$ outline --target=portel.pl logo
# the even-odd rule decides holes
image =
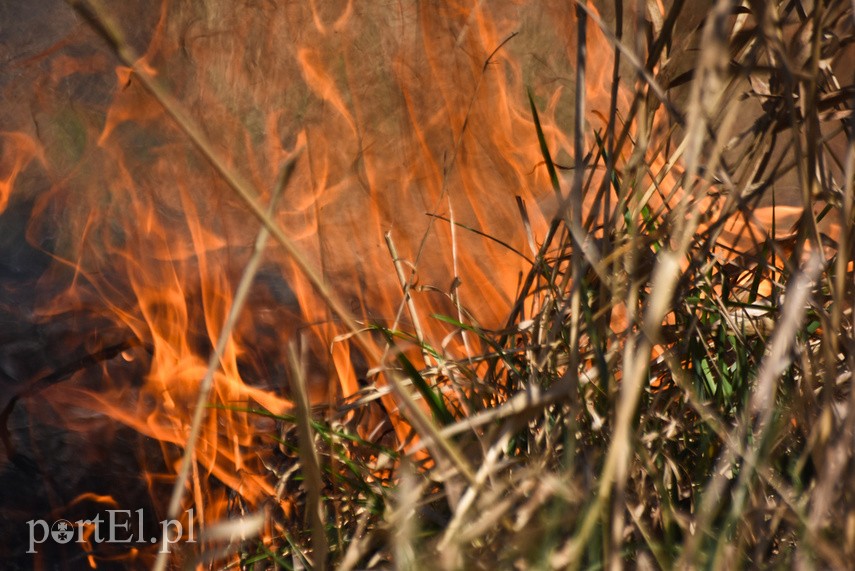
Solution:
[[[169,554],[171,546],[177,543],[195,543],[193,524],[193,508],[186,510],[188,526],[186,538],[184,528],[180,520],[169,519],[159,522],[160,535],[148,537],[144,537],[144,510],[106,510],[106,518],[99,514],[95,517],[74,522],[63,519],[56,520],[52,523],[41,519],[26,521],[29,531],[29,545],[28,554],[38,554],[37,546],[51,540],[57,544],[80,543],[145,544],[156,544],[160,542],[160,552]],[[134,520],[132,513],[137,516]]]

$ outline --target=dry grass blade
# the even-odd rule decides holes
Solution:
[[[758,417],[757,428],[761,432],[767,428],[774,412],[774,397],[777,391],[777,384],[781,375],[789,365],[792,359],[792,350],[799,329],[803,322],[811,294],[822,268],[821,254],[815,253],[809,259],[803,271],[799,273],[787,289],[787,296],[781,318],[778,323],[769,344],[770,348],[761,365],[750,405],[751,412]]]
[[[315,443],[311,412],[308,396],[304,366],[306,359],[305,353],[301,354],[293,344],[288,352],[294,369],[294,385],[297,409],[297,424],[301,464],[304,470],[304,483],[308,491],[307,509],[312,532],[312,551],[313,569],[326,570],[329,556],[329,548],[326,530],[325,511],[322,500],[322,474]]]
[[[416,341],[420,344],[424,343],[425,338],[416,308],[411,296],[410,291],[411,286],[405,275],[403,267],[403,263],[399,256],[390,232],[387,232],[384,237],[395,268],[396,273],[400,283],[405,302],[407,306],[416,334]],[[424,348],[423,353],[425,359],[425,363],[430,363],[432,359]]]

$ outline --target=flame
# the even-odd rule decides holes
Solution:
[[[27,167],[32,160],[37,158],[43,162],[40,149],[36,143],[24,133],[16,132],[0,133],[0,149],[2,149],[2,156],[0,156],[0,212],[6,209],[9,202],[10,196],[18,177]]]
[[[389,232],[405,266],[414,269],[413,302],[419,315],[469,315],[486,328],[501,327],[529,263],[518,253],[531,251],[515,197],[527,204],[533,233],[540,240],[557,209],[526,97],[529,88],[540,110],[545,138],[558,163],[571,165],[576,46],[574,9],[568,3],[474,2],[413,3],[376,8],[353,2],[215,3],[163,3],[159,11],[141,15],[151,37],[130,40],[145,47],[144,64],[187,106],[229,164],[261,189],[266,202],[280,165],[299,154],[293,175],[275,211],[276,221],[312,261],[360,322],[393,326],[399,314],[403,292],[383,236]],[[89,353],[124,339],[135,342],[122,355],[147,369],[141,378],[107,363],[98,382],[76,382],[42,393],[63,424],[75,427],[78,410],[96,411],[162,443],[166,473],[151,469],[152,489],[170,484],[188,434],[195,398],[260,227],[127,67],[115,66],[86,31],[76,40],[66,39],[29,62],[48,62],[47,78],[35,81],[32,114],[41,125],[0,133],[0,211],[19,193],[36,196],[28,238],[36,245],[51,237],[53,265],[40,279],[39,291],[52,292],[37,309],[41,320],[77,314],[80,327],[103,326],[88,342]],[[213,478],[255,507],[276,494],[263,452],[276,428],[269,419],[245,411],[256,407],[279,414],[292,410],[285,347],[298,339],[310,346],[310,394],[316,404],[354,394],[366,372],[356,349],[336,337],[345,332],[297,265],[279,247],[269,246],[249,303],[222,354],[196,458],[192,496],[206,522],[226,513],[225,493],[214,491]],[[595,25],[588,24],[585,150],[594,150],[593,132],[604,129],[611,111],[611,77],[614,47]],[[763,240],[774,216],[763,209],[757,219],[726,228],[722,241],[744,252]],[[462,337],[441,343],[454,328],[432,318],[421,323],[424,339],[458,357],[466,352]],[[71,81],[84,93],[80,110],[56,88]],[[587,196],[585,212],[598,211],[591,227],[599,227],[612,212],[595,206],[596,196]],[[23,174],[39,170],[49,182],[43,191],[28,188]],[[795,208],[777,213],[783,227],[802,212]],[[626,117],[630,99],[621,91],[616,114]],[[669,203],[657,191],[650,204],[658,208]],[[70,55],[83,45],[91,55],[82,58]],[[662,170],[665,161],[656,158],[650,172]],[[624,148],[619,164],[628,160],[632,149]],[[400,422],[397,427],[402,438],[410,428]],[[676,174],[661,185],[672,188]]]

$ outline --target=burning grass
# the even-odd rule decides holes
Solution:
[[[504,330],[484,331],[471,322],[433,314],[412,320],[440,319],[481,340],[479,357],[453,360],[415,334],[384,330],[393,352],[395,338],[417,345],[431,366],[418,371],[400,352],[398,374],[410,379],[450,448],[466,451],[463,458],[418,455],[433,434],[395,454],[367,446],[369,462],[358,451],[366,442],[331,447],[335,426],[297,419],[301,433],[314,433],[327,470],[324,493],[308,485],[305,506],[313,531],[283,550],[294,560],[338,567],[495,568],[699,567],[722,568],[802,565],[841,568],[855,555],[855,509],[851,503],[852,446],[852,266],[851,262],[853,158],[850,87],[842,87],[832,64],[852,38],[852,6],[807,10],[800,3],[735,7],[720,1],[706,19],[685,110],[656,99],[655,84],[668,79],[673,61],[657,59],[656,48],[670,43],[679,2],[650,41],[652,55],[642,70],[631,108],[638,122],[634,131],[614,117],[593,148],[585,148],[577,131],[576,171],[569,188],[561,189],[551,155],[539,130],[544,159],[557,193],[569,207],[544,238],[531,240],[533,264]],[[797,226],[783,232],[795,236],[791,244],[777,239],[776,216],[759,221],[764,231],[750,243],[721,236],[732,219],[757,215],[757,201],[790,169],[796,170],[807,207]],[[656,164],[641,122],[666,105],[688,143]],[[613,188],[619,207],[607,224],[596,228],[581,221],[581,198]],[[654,212],[642,191],[649,176],[660,183],[677,164],[685,165],[675,184],[679,199]],[[826,132],[830,109],[820,109],[817,101],[841,98],[835,114],[847,142],[835,148]],[[752,98],[760,98],[763,111],[749,128],[732,123]],[[788,166],[762,165],[788,132]],[[800,30],[789,45],[760,32],[767,24],[778,33],[794,25]],[[711,203],[701,195],[726,195],[726,206],[713,214],[696,210]],[[376,385],[363,390],[345,415],[383,389]],[[378,460],[395,465],[393,478],[378,477]],[[617,160],[629,138],[634,148],[628,161]],[[836,22],[850,31],[846,40],[829,31]],[[317,460],[303,451],[303,465],[318,469]],[[585,5],[580,5],[580,36],[584,37]],[[605,168],[603,179],[580,174]],[[835,175],[819,166],[836,160]],[[798,64],[793,55],[813,53]],[[818,229],[833,227],[834,239]],[[733,154],[747,144],[751,153]]]
[[[358,318],[274,215],[278,195],[287,189],[302,151],[291,154],[265,208],[258,192],[139,55],[106,10],[92,2],[74,3],[262,226],[233,298],[220,313],[208,369],[196,362],[198,402],[171,449],[178,472],[167,514],[174,518],[190,504],[201,507],[202,471],[232,490],[220,517],[243,522],[242,528],[207,524],[205,549],[183,558],[248,569],[481,568],[725,568],[793,566],[843,568],[855,557],[855,414],[853,407],[853,248],[853,4],[842,2],[714,2],[703,15],[678,0],[637,12],[619,1],[598,11],[579,1],[572,21],[579,46],[599,37],[610,58],[608,67],[577,48],[571,134],[558,135],[554,113],[538,115],[554,104],[533,90],[527,100],[540,157],[536,169],[553,190],[536,202],[517,196],[514,242],[457,220],[452,212],[431,211],[428,224],[448,231],[450,252],[432,253],[452,260],[451,286],[442,291],[418,281],[418,263],[402,259],[392,234],[386,234],[386,273],[398,287],[395,319]],[[337,323],[326,357],[341,379],[319,404],[310,378],[318,356],[307,335],[293,335],[286,345],[290,407],[254,388],[238,387],[215,399],[239,358],[230,344],[269,237],[276,241]],[[503,323],[488,328],[460,294],[458,265],[490,266],[476,251],[459,251],[462,235],[488,243],[525,264]],[[250,494],[236,452],[231,472],[211,443],[217,416],[275,428],[252,442],[263,470]],[[452,162],[476,159],[457,155],[475,105],[473,96],[460,118]],[[475,91],[498,53],[518,39],[508,35],[483,60]],[[330,78],[302,52],[308,83],[321,84]],[[591,78],[608,86],[596,105],[588,101]],[[328,94],[337,111],[351,104]],[[249,447],[243,433],[224,437]],[[207,239],[200,228],[192,232],[197,244]]]
[[[836,77],[833,70],[853,37],[852,7],[718,3],[700,28],[696,69],[674,79],[676,61],[665,56],[682,3],[678,2],[650,30],[648,60],[643,64],[612,32],[611,39],[639,75],[629,117],[612,116],[605,130],[594,133],[595,146],[585,147],[578,120],[574,176],[560,180],[531,101],[544,161],[562,206],[546,237],[529,235],[532,263],[504,329],[484,331],[473,319],[411,313],[413,325],[433,319],[449,323],[481,349],[466,358],[454,358],[426,341],[420,332],[379,328],[393,358],[383,372],[409,381],[401,393],[426,405],[435,428],[413,441],[383,446],[375,431],[362,438],[354,419],[389,389],[378,380],[330,410],[278,419],[299,435],[281,444],[300,464],[280,482],[298,496],[295,520],[277,522],[282,538],[241,557],[243,565],[274,561],[283,567],[403,568],[671,568],[729,568],[802,565],[841,568],[855,555],[855,507],[852,503],[852,264],[851,260],[853,151],[849,77]],[[776,228],[775,182],[796,176],[806,208],[793,227]],[[616,208],[600,227],[581,206],[582,197],[613,192]],[[657,113],[664,113],[680,134],[656,138]],[[579,4],[579,34],[600,21]],[[763,109],[747,124],[737,119],[754,100]],[[750,240],[726,234],[734,226],[760,230]],[[684,81],[691,93],[678,106],[671,94]],[[650,194],[659,192],[678,197],[652,207]],[[418,368],[407,356],[421,351],[425,365]],[[521,227],[529,231],[524,203],[520,202]],[[584,97],[578,98],[577,117],[584,116]],[[774,160],[776,144],[787,148]],[[846,28],[845,39],[830,30]]]

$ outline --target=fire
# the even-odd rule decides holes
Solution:
[[[402,310],[402,285],[384,237],[388,231],[404,268],[416,315],[444,314],[488,328],[501,328],[533,254],[516,199],[526,205],[534,240],[542,239],[557,208],[525,94],[531,89],[547,143],[559,165],[573,166],[575,10],[566,3],[470,2],[369,6],[354,2],[166,3],[157,12],[145,6],[132,18],[118,18],[129,45],[143,54],[134,69],[114,61],[95,33],[82,23],[20,65],[15,93],[33,91],[34,101],[3,113],[0,210],[17,201],[33,204],[27,239],[53,261],[35,287],[42,295],[33,309],[41,322],[69,316],[86,342],[63,338],[65,355],[89,354],[125,342],[124,362],[102,362],[39,394],[66,428],[80,426],[82,410],[107,416],[162,444],[163,466],[148,469],[153,495],[161,498],[179,470],[199,388],[261,226],[143,84],[140,69],[164,85],[190,113],[225,164],[259,190],[258,203],[268,205],[280,166],[294,159],[294,171],[273,210],[276,224],[306,257],[357,324],[413,329],[413,316]],[[226,488],[255,509],[276,494],[267,451],[275,425],[266,417],[246,411],[255,408],[281,414],[294,410],[286,347],[303,342],[309,355],[309,391],[315,404],[354,395],[386,343],[368,334],[341,340],[348,330],[289,252],[271,242],[243,313],[228,339],[216,371],[186,499],[198,506],[204,526],[226,513]],[[606,127],[612,106],[610,87],[614,47],[596,25],[588,23],[585,151],[596,150],[593,133]],[[772,211],[761,211],[760,218],[726,228],[722,241],[743,253],[761,241],[771,224]],[[447,322],[430,318],[419,323],[424,340],[457,358],[471,349]],[[584,202],[592,233],[610,212],[589,195]],[[792,207],[778,223],[788,229],[801,211]],[[621,91],[616,112],[626,118],[630,100]],[[670,201],[657,190],[650,204],[659,209]],[[400,403],[390,396],[384,402],[394,418]],[[402,441],[411,428],[398,419],[398,435]],[[667,192],[677,179],[673,173],[661,185]],[[653,159],[650,185],[663,161]],[[633,150],[627,146],[618,161],[625,164]]]

